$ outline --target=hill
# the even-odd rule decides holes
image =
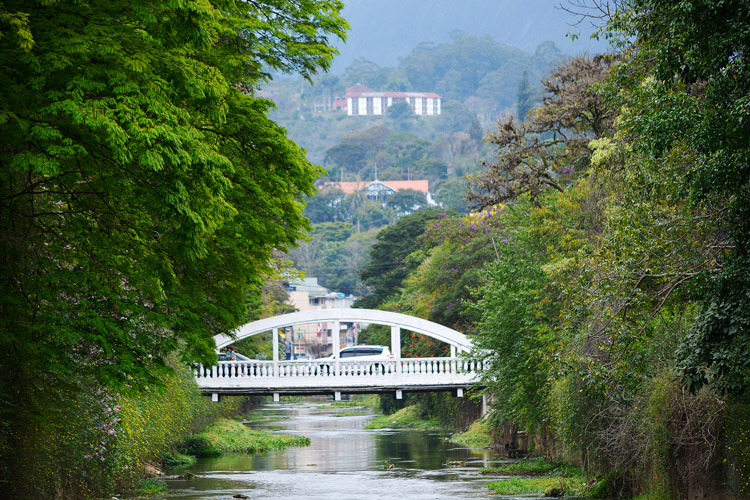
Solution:
[[[574,27],[577,18],[560,8],[561,0],[463,0],[459,2],[452,0],[367,0],[347,0],[343,14],[351,26],[347,42],[338,46],[341,54],[334,62],[333,72],[340,73],[357,58],[364,58],[383,66],[397,66],[399,58],[406,56],[413,47],[423,42],[442,43],[448,40],[451,32],[457,30],[477,36],[489,36],[501,43],[531,52],[544,41],[553,41],[564,53],[572,55],[583,52],[600,52],[606,50],[606,44],[589,38],[592,30],[586,22]],[[575,42],[565,35],[570,32],[582,34]]]

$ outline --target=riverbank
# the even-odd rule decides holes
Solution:
[[[488,488],[500,495],[507,495],[530,494],[549,497],[572,496],[579,497],[602,498],[603,487],[602,482],[587,476],[578,468],[565,463],[551,463],[543,458],[539,457],[482,469],[482,474],[503,476],[503,478],[487,484]]]
[[[224,454],[241,453],[252,454],[292,447],[309,446],[310,439],[303,436],[295,436],[278,434],[250,429],[243,423],[239,421],[225,418],[221,418],[210,424],[199,433],[190,436],[183,440],[177,447],[181,453],[198,457],[220,456]]]

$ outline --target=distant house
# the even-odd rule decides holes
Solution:
[[[340,105],[341,109],[346,109],[347,114],[351,116],[373,116],[384,115],[387,108],[399,102],[408,103],[415,115],[441,115],[441,96],[434,93],[412,92],[379,92],[359,84],[347,89],[343,101]]]
[[[326,182],[323,186],[331,186],[339,188],[345,194],[352,194],[359,191],[363,191],[369,199],[376,199],[391,195],[400,190],[409,189],[420,192],[425,194],[428,204],[434,205],[435,203],[430,193],[428,180],[392,181],[377,181],[349,182]]]
[[[322,309],[349,309],[357,298],[351,295],[346,296],[342,293],[334,292],[318,284],[317,277],[306,277],[289,282],[286,287],[291,302],[299,312]],[[306,355],[317,357],[331,353],[333,340],[332,335],[334,324],[326,322],[296,325],[289,339],[285,333],[285,343],[289,343],[289,349],[293,345],[295,356]],[[340,323],[340,332],[342,336],[341,345],[345,346],[355,343],[359,324]]]

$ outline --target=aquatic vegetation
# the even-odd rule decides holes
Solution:
[[[494,467],[484,468],[480,471],[484,474],[521,475],[547,474],[565,466],[558,464],[551,463],[541,457],[509,463]]]
[[[417,405],[412,405],[404,408],[391,415],[385,415],[374,418],[370,424],[366,424],[365,429],[395,428],[436,428],[440,427],[439,423],[434,419],[425,419],[420,417],[420,410]]]
[[[293,436],[266,432],[250,429],[243,424],[234,420],[222,418],[206,427],[202,432],[191,436],[178,446],[181,452],[197,456],[215,456],[233,453],[256,453],[296,446],[309,446],[310,439],[303,436]]]

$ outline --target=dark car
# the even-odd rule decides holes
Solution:
[[[235,353],[235,357],[234,361],[250,361],[250,358],[239,353]],[[227,353],[223,352],[218,354],[218,361],[230,361],[230,360]]]

